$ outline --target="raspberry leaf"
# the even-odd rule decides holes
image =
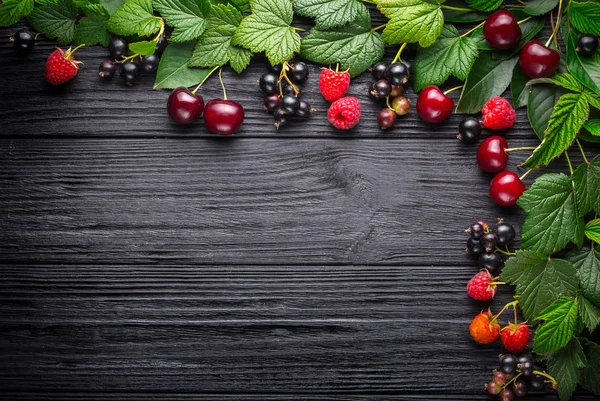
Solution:
[[[16,23],[23,18],[29,15],[33,11],[34,7],[34,0],[5,0],[0,6],[0,27],[4,27],[12,25]]]
[[[156,47],[156,43],[152,41],[142,41],[129,44],[129,48],[131,52],[144,56],[148,56],[154,54]]]
[[[161,24],[161,18],[153,16],[153,10],[151,0],[126,0],[124,4],[115,11],[108,21],[108,27],[111,32],[120,35],[129,36],[133,35],[148,36],[159,31]]]
[[[93,45],[98,44],[107,47],[110,41],[111,36],[107,29],[107,23],[110,17],[109,11],[102,4],[90,4],[83,7],[85,17],[81,19],[75,29],[74,42],[80,44]]]
[[[578,30],[584,33],[600,36],[600,3],[589,1],[584,2],[572,1],[569,6],[569,16],[571,24]]]
[[[580,284],[582,294],[597,307],[600,307],[600,252],[596,250],[588,248],[581,248],[583,249],[571,251],[566,258],[573,264],[576,269]]]
[[[582,84],[572,75],[567,73],[561,73],[557,74],[550,78],[539,78],[533,79],[528,82],[528,85],[543,84],[553,84],[561,87],[568,90],[576,92],[583,92],[584,88]]]
[[[544,310],[538,317],[538,319],[546,321],[536,329],[533,351],[541,354],[553,352],[567,345],[574,334],[578,324],[578,303],[576,299],[568,297],[561,297]]]
[[[104,5],[108,11],[110,15],[114,14],[115,11],[124,4],[124,0],[100,0],[100,4]]]
[[[325,64],[340,63],[341,69],[347,69],[351,76],[355,76],[366,70],[370,66],[383,58],[384,52],[384,43],[379,34],[371,30],[371,18],[366,7],[353,22],[343,27],[328,31],[323,31],[316,28],[311,29],[309,34],[302,40],[301,55],[308,60],[318,63]]]
[[[356,0],[294,0],[294,11],[299,15],[316,18],[315,19],[317,29],[325,30],[337,27],[342,26],[355,20],[365,7],[360,1]]]
[[[175,28],[169,39],[174,42],[183,42],[196,39],[204,32],[207,27],[207,18],[211,8],[209,0],[153,0],[153,6],[161,15],[169,25]]]
[[[33,12],[29,15],[28,22],[34,29],[48,37],[57,39],[59,45],[65,45],[71,43],[73,39],[75,31],[75,22],[78,16],[78,12],[74,3],[70,0],[57,0],[56,4],[50,4],[35,8]]]
[[[563,89],[554,85],[540,84],[531,87],[527,105],[527,112],[529,121],[536,135],[542,140],[544,137],[544,132],[546,131],[554,106],[558,100],[565,92]]]
[[[596,136],[600,136],[600,119],[592,119],[594,120],[589,120],[584,124],[584,128],[593,135]]]
[[[264,52],[272,65],[279,64],[291,58],[292,54],[300,50],[300,37],[294,28],[290,25],[293,18],[292,0],[251,0],[250,5],[253,13],[242,20],[232,39],[231,44],[242,46],[254,52]]]
[[[447,22],[459,22],[464,23],[482,21],[486,19],[490,14],[482,12],[476,10],[468,11],[462,11],[467,8],[466,2],[462,0],[446,0],[445,5],[451,7],[446,7],[442,8],[444,16],[444,20]]]
[[[596,219],[589,221],[586,225],[584,231],[585,236],[592,241],[597,242],[595,243],[600,243],[600,219]],[[600,194],[597,191],[596,195]]]
[[[571,396],[575,390],[580,376],[580,369],[585,367],[587,363],[587,359],[581,344],[578,339],[573,337],[564,348],[550,355],[547,363],[548,367],[548,371],[558,382],[557,392],[561,401],[567,401]]]
[[[598,195],[600,192],[600,155],[594,158],[590,163],[582,163],[574,172],[571,178],[575,186],[575,192],[577,204],[577,211],[579,216],[583,216],[593,210],[600,214],[600,198]]]
[[[503,269],[501,276],[502,281],[506,281],[516,285],[516,293],[519,297],[522,310],[525,317],[530,323],[534,323],[541,312],[549,306],[558,298],[562,296],[576,296],[578,285],[577,271],[571,262],[560,259],[552,259],[543,254],[530,251],[518,251],[516,256],[507,260]]]
[[[446,24],[437,40],[432,46],[425,48],[420,48],[417,56],[415,59],[415,73],[414,90],[418,92],[425,87],[429,85],[439,85],[446,81],[451,74],[459,79],[465,80],[477,56],[477,48],[475,43],[470,37],[461,37],[457,29],[452,25]]]
[[[600,94],[600,52],[596,52],[594,56],[589,58],[580,56],[576,50],[577,46],[578,37],[577,33],[572,30],[567,33],[565,41],[567,50],[566,60],[569,72],[586,87],[598,94]]]
[[[174,43],[169,45],[162,55],[157,72],[154,89],[171,89],[182,86],[189,87],[197,84],[205,78],[211,70],[208,69],[188,68],[188,61],[192,53],[194,45],[191,41],[186,43]]]
[[[529,0],[524,8],[524,12],[530,15],[534,15],[535,16],[544,14],[554,9],[558,4],[558,0]]]
[[[580,320],[581,320],[590,333],[594,331],[596,327],[600,324],[600,310],[597,308],[588,300],[583,296],[578,296],[578,311]]]
[[[384,15],[390,19],[382,33],[382,37],[385,42],[391,44],[414,43],[418,42],[423,47],[427,47],[433,44],[443,29],[444,17],[439,4],[433,1],[417,0],[377,0],[377,7]]]
[[[466,0],[466,3],[472,8],[479,11],[488,12],[495,10],[502,4],[503,0]]]
[[[578,338],[582,346],[588,363],[586,367],[581,370],[580,383],[583,388],[597,395],[600,395],[600,380],[597,379],[600,377],[600,345],[584,338]]]

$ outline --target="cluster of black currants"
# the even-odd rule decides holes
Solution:
[[[269,72],[262,75],[258,82],[261,90],[265,95],[264,100],[264,107],[266,111],[273,114],[274,118],[274,124],[277,129],[288,124],[293,117],[300,118],[307,118],[311,113],[315,111],[306,100],[300,99],[301,89],[300,85],[307,81],[309,73],[309,69],[306,63],[299,61],[297,62],[286,62],[282,64],[273,66],[269,66]]]
[[[16,50],[20,54],[24,54],[29,53],[32,49],[34,45],[37,34],[26,29],[20,29],[9,39],[13,44]]]
[[[531,391],[544,391],[548,387],[555,389],[557,385],[556,380],[536,367],[531,354],[525,354],[518,357],[512,354],[499,355],[499,368],[493,372],[493,379],[483,387],[489,394],[498,395],[501,401],[512,401],[516,397],[524,397]]]
[[[379,111],[377,118],[379,125],[381,129],[386,129],[394,125],[398,116],[404,116],[409,112],[411,104],[409,99],[404,96],[405,88],[405,84],[409,81],[413,68],[412,63],[405,61],[391,64],[383,62],[378,63],[371,67],[370,70],[375,81],[369,86],[368,95],[371,99],[378,101],[386,101],[386,107]]]
[[[124,38],[118,37],[114,37],[109,44],[108,48],[111,58],[102,62],[99,67],[99,76],[104,80],[112,79],[117,73],[120,65],[120,74],[125,85],[131,86],[136,82],[139,77],[140,73],[152,73],[157,70],[160,60],[160,55],[166,48],[168,43],[164,35],[161,35],[156,44],[155,54],[144,56],[133,55],[128,57],[129,49],[129,44]]]
[[[510,224],[506,223],[500,218],[497,225],[491,229],[485,221],[481,220],[474,223],[465,231],[470,235],[467,241],[466,254],[477,257],[479,269],[485,268],[493,275],[497,275],[504,261],[501,249],[499,253],[499,247],[508,247],[515,238],[516,234],[514,227]]]
[[[576,51],[581,55],[585,57],[592,57],[595,53],[599,46],[599,40],[596,36],[589,34],[582,34],[578,39]]]

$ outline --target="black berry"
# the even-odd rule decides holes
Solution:
[[[375,80],[386,79],[387,64],[383,62],[381,62],[376,64],[371,68],[372,75]]]
[[[514,393],[508,388],[504,388],[499,394],[499,400],[502,401],[513,401],[514,399]]]
[[[499,223],[494,230],[495,234],[496,232],[498,245],[503,246],[509,245],[514,239],[516,235],[515,230],[513,226],[507,223]]]
[[[545,385],[545,381],[544,377],[538,374],[536,374],[529,380],[529,385],[532,390],[541,390],[543,389]]]
[[[383,108],[379,113],[377,117],[378,122],[381,129],[384,130],[392,126],[393,126],[396,121],[397,117],[395,111],[391,109],[387,108]]]
[[[307,65],[303,62],[296,62],[287,74],[291,81],[295,83],[300,83],[307,79],[309,73],[309,69]]]
[[[296,90],[299,92],[296,94],[295,90],[294,92],[294,87],[287,82],[283,82],[282,85],[282,91],[284,96],[287,95],[294,95],[300,94],[300,91],[298,86],[296,86]]]
[[[487,269],[490,273],[494,274],[498,272],[503,263],[503,259],[501,255],[493,252],[486,252],[480,254],[478,260],[478,264],[479,268],[483,268]]]
[[[400,96],[404,93],[405,89],[403,86],[400,86],[392,85],[392,88],[390,93],[390,97],[395,98]]]
[[[281,108],[285,113],[290,114],[294,114],[298,109],[300,107],[300,103],[299,99],[295,96],[291,95],[285,95],[281,100]]]
[[[120,37],[114,37],[109,44],[108,50],[110,54],[113,59],[119,59],[127,55],[129,49],[128,46],[128,42],[124,39]]]
[[[402,63],[405,65],[409,72],[409,77],[414,74],[415,70],[414,68],[414,64],[411,62],[407,60],[403,61]]]
[[[459,125],[459,132],[458,139],[463,141],[469,143],[475,142],[482,132],[482,128],[481,124],[478,119],[472,117],[468,117],[461,121]]]
[[[33,47],[35,42],[35,34],[27,29],[21,29],[15,33],[15,34],[11,39],[16,50],[20,53],[26,53],[30,51]]]
[[[506,374],[512,374],[516,372],[518,361],[516,357],[514,355],[510,354],[507,354],[500,356],[500,360],[499,369],[502,372]]]
[[[273,73],[274,73],[279,76],[282,70],[282,64],[278,64],[274,66],[270,65],[268,65],[268,70]]]
[[[399,63],[394,63],[389,65],[386,71],[386,76],[389,81],[392,85],[401,85],[405,84],[408,80],[409,76],[409,71],[405,64]]]
[[[310,105],[309,103],[304,100],[300,100],[300,102],[298,108],[295,113],[295,115],[301,118],[305,118],[308,117],[313,110]]]
[[[523,377],[527,378],[532,377],[534,369],[534,366],[532,362],[523,362],[525,363],[520,363],[518,364],[518,368],[520,371]]]
[[[115,75],[116,69],[115,63],[111,60],[104,60],[106,61],[102,62],[99,68],[99,76],[103,79],[107,80],[112,78]]]
[[[259,83],[260,88],[265,94],[269,95],[278,93],[278,76],[273,73],[266,73],[261,76]]]
[[[271,94],[273,95],[266,96],[264,99],[264,103],[265,109],[269,112],[274,112],[279,108],[280,104],[280,96],[277,94]]]
[[[481,245],[488,251],[495,249],[498,243],[498,238],[496,234],[492,232],[488,232],[481,237]]]
[[[523,354],[518,357],[518,363],[520,364],[529,363],[533,364],[533,358],[531,354],[527,353],[525,354]]]
[[[520,397],[524,397],[528,392],[528,385],[526,381],[519,378],[514,381],[512,390],[515,396]]]
[[[121,72],[121,76],[123,77],[125,85],[131,86],[137,79],[139,75],[139,68],[137,64],[131,61],[127,61],[122,65]]]
[[[467,245],[466,250],[467,254],[474,256],[477,255],[481,254],[484,250],[484,248],[481,244],[479,240],[476,240],[470,237],[467,241]]]
[[[142,72],[147,73],[151,73],[157,70],[160,60],[159,56],[156,54],[152,54],[154,55],[144,56],[142,59],[141,64],[141,68]]]
[[[592,56],[595,52],[599,45],[599,41],[597,37],[589,34],[582,34],[579,38],[577,45],[577,52],[581,55],[588,57]]]
[[[370,92],[371,96],[377,99],[384,99],[388,97],[390,95],[391,91],[391,86],[389,82],[385,80],[381,79],[373,84],[372,89]]]
[[[484,233],[484,229],[483,225],[478,222],[477,222],[473,224],[467,230],[467,232],[469,232],[471,237],[478,240],[482,237]]]

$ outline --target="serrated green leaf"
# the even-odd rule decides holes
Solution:
[[[582,346],[588,363],[586,367],[581,370],[580,381],[581,386],[587,390],[597,395],[600,395],[600,345],[588,340],[584,338],[579,338],[580,342]]]
[[[479,11],[488,12],[496,10],[502,4],[503,0],[466,0],[467,5],[474,9]]]
[[[302,41],[301,52],[302,57],[310,61],[322,64],[332,64],[339,63],[341,69],[348,70],[351,76],[355,76],[366,70],[370,66],[383,58],[384,52],[384,43],[378,33],[371,30],[371,21],[369,13],[366,9],[360,12],[356,20],[346,26],[325,32],[313,27],[310,32]]]
[[[74,43],[80,44],[92,45],[99,44],[106,47],[110,43],[111,36],[107,29],[107,23],[110,17],[109,11],[102,4],[90,4],[82,8],[85,14],[76,27],[74,37]]]
[[[524,13],[535,16],[544,14],[554,9],[558,4],[558,0],[531,0],[527,2],[527,3],[524,9]]]
[[[453,25],[446,24],[437,40],[432,46],[425,48],[420,48],[417,56],[414,61],[415,65],[414,90],[417,92],[429,85],[441,85],[452,75],[462,80],[466,78],[477,56],[477,49],[473,40],[468,37],[461,38],[457,29]]]
[[[250,2],[249,0],[223,0],[227,3],[232,5],[240,11],[240,12],[245,13],[251,13]]]
[[[294,10],[299,15],[315,18],[316,27],[321,30],[325,30],[345,25],[355,20],[365,7],[360,1],[356,0],[294,0]]]
[[[572,338],[567,346],[550,355],[548,359],[548,372],[557,380],[558,384],[557,392],[561,401],[567,401],[571,396],[575,390],[580,377],[580,369],[586,366],[587,360],[583,349],[577,338]]]
[[[252,54],[249,50],[235,46],[231,46],[228,51],[230,66],[239,74],[246,68],[250,62]]]
[[[468,11],[463,11],[460,9],[468,9],[466,2],[462,0],[449,0],[445,2],[445,5],[449,6],[454,8],[443,8],[444,20],[447,22],[459,22],[463,23],[483,21],[489,16],[489,13],[481,12],[476,10]]]
[[[457,108],[458,111],[470,114],[479,113],[484,104],[492,97],[496,96],[500,96],[509,85],[512,77],[512,72],[518,60],[517,56],[504,60],[494,59],[491,52],[482,52],[473,65],[465,83]]]
[[[35,8],[33,12],[29,15],[28,22],[34,29],[48,37],[57,39],[59,45],[66,45],[72,42],[75,30],[75,22],[78,15],[77,9],[74,3],[70,0],[58,0],[56,4],[51,4]]]
[[[520,298],[520,304],[525,318],[531,323],[535,322],[539,314],[561,296],[576,296],[578,285],[577,271],[570,262],[560,259],[550,259],[546,255],[530,251],[518,251],[514,257],[507,260],[501,274],[501,280],[516,285],[516,293]]]
[[[251,8],[253,13],[243,19],[233,37],[231,43],[249,49],[253,52],[264,52],[272,65],[279,64],[290,59],[292,55],[300,49],[300,37],[294,28],[290,26],[293,18],[293,8],[290,0],[251,0]]]
[[[571,262],[577,270],[577,274],[579,279],[582,294],[597,307],[600,307],[600,252],[596,250],[588,248],[582,248],[582,249],[569,252],[567,259]]]
[[[530,90],[529,86],[527,84],[528,78],[522,71],[518,63],[514,68],[510,86],[512,97],[513,108],[517,108],[522,107],[527,105],[529,96]]]
[[[207,20],[211,8],[209,0],[153,0],[153,6],[158,11],[165,20],[167,24],[175,28],[169,39],[173,42],[183,42],[197,39],[204,32],[208,25]]]
[[[586,88],[585,87],[583,91],[587,98],[588,103],[593,107],[599,110],[600,110],[600,95],[597,94]]]
[[[577,46],[578,36],[574,31],[570,31],[565,39],[567,51],[566,57],[568,70],[575,78],[588,88],[594,92],[600,94],[600,52],[596,52],[594,56],[589,58],[580,56],[576,50]]]
[[[582,92],[584,89],[583,85],[576,79],[573,75],[565,73],[555,75],[550,79],[554,84],[575,92]]]
[[[382,34],[382,39],[387,43],[391,44],[414,43],[418,42],[421,47],[427,47],[433,44],[443,29],[444,17],[439,4],[422,0],[377,0],[377,7],[384,15],[390,19],[385,28]]]
[[[23,18],[29,15],[33,11],[34,7],[34,0],[4,0],[2,4],[0,4],[0,27],[4,27],[12,25],[16,23]]]
[[[100,4],[104,5],[108,11],[110,15],[115,14],[114,13],[117,9],[123,5],[125,0],[100,0]]]
[[[153,12],[151,0],[126,0],[124,4],[112,14],[107,24],[109,30],[115,34],[127,36],[137,35],[142,36],[148,36],[160,30],[160,18],[153,15]]]
[[[565,93],[564,89],[551,85],[541,84],[543,85],[536,85],[531,87],[527,105],[528,119],[534,131],[539,138],[543,139],[546,130],[554,107],[559,98]]]
[[[137,42],[129,43],[129,49],[132,53],[141,55],[142,56],[148,56],[154,54],[156,47],[156,43],[153,41],[141,41]]]
[[[210,70],[206,69],[192,68],[188,67],[188,60],[190,59],[194,46],[192,42],[184,43],[173,43],[169,45],[162,55],[155,80],[154,89],[172,89],[178,87],[188,87],[196,85],[200,82],[209,74]]]
[[[579,316],[578,311],[578,304],[576,299],[569,297],[561,297],[554,302],[543,311],[537,318],[545,321],[542,325],[537,328],[535,334],[533,351],[541,354],[553,352],[567,345],[574,334]]]
[[[583,216],[594,209],[598,213],[600,213],[600,155],[594,158],[590,163],[583,163],[577,167],[571,178],[575,186],[575,192],[577,203],[577,211],[579,216]]]
[[[584,233],[587,238],[597,243],[600,243],[600,219],[595,219],[590,221],[586,224],[586,225],[584,229]],[[600,197],[600,192],[596,192],[596,196]]]
[[[580,319],[583,323],[590,333],[594,331],[596,327],[600,324],[600,309],[596,308],[588,299],[581,295],[578,298],[578,311]]]
[[[600,136],[600,119],[592,119],[594,120],[589,120],[585,123],[584,124],[584,128],[593,135],[598,136]]]
[[[582,2],[576,1],[571,1],[569,8],[569,15],[571,24],[578,30],[583,33],[591,34],[596,36],[600,36],[600,3],[591,1],[586,1]]]

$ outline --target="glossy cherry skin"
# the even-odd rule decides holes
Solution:
[[[522,32],[515,17],[510,11],[504,10],[499,10],[490,15],[484,24],[483,29],[483,34],[488,44],[493,48],[502,50],[511,49],[517,46],[522,37]]]
[[[485,139],[478,148],[476,155],[478,165],[483,171],[492,173],[499,172],[505,169],[508,159],[509,154],[506,151],[508,145],[505,139],[500,136],[493,136]]]
[[[193,93],[188,89],[184,87],[180,87],[173,90],[168,99],[167,108],[168,113],[172,120],[181,125],[188,125],[196,121],[202,114],[204,110],[204,102],[203,98]]]
[[[537,40],[531,40],[521,49],[519,57],[519,63],[522,70],[525,75],[531,78],[549,77],[555,73],[560,63],[560,56],[558,52],[545,46]]]
[[[515,205],[519,198],[527,188],[525,186],[517,174],[511,171],[505,170],[496,175],[491,181],[489,190],[491,199],[501,206],[511,206]]]
[[[416,104],[416,109],[420,118],[425,121],[431,123],[438,123],[446,119],[452,112],[454,108],[454,101],[443,93],[437,86],[432,85],[426,87],[420,92]]]
[[[230,135],[236,132],[242,124],[244,119],[244,108],[240,103],[230,100],[214,99],[209,101],[206,105],[204,113],[204,121],[205,125],[209,131],[219,135]]]

